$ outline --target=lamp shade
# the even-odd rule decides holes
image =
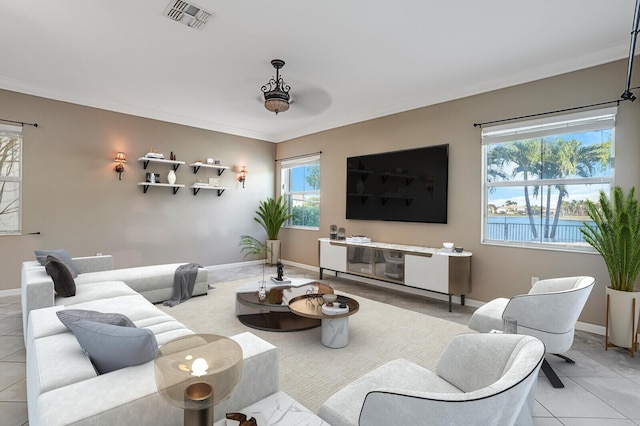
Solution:
[[[265,108],[271,112],[277,113],[286,111],[289,109],[289,105],[288,101],[282,99],[276,98],[272,98],[265,101]]]
[[[158,350],[155,360],[155,371],[156,385],[159,392],[166,401],[175,406],[188,410],[201,410],[206,409],[230,397],[240,381],[242,374],[242,363],[243,357],[242,350],[238,343],[226,337],[208,334],[196,334],[178,338],[166,343]]]
[[[124,153],[125,152],[117,152],[116,156],[114,160],[114,161],[125,162],[126,162],[126,157]]]

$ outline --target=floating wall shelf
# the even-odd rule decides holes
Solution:
[[[169,160],[164,159],[160,159],[145,157],[139,157],[138,161],[143,163],[143,167],[146,171],[148,165],[150,162],[155,163],[159,163],[164,164],[171,165],[174,171],[177,171],[180,165],[187,164],[183,161]]]
[[[197,173],[201,167],[208,168],[217,169],[218,175],[219,177],[225,171],[223,170],[229,169],[229,166],[215,165],[208,164],[199,162],[195,162],[188,165],[194,169],[194,174],[198,174]]]
[[[221,196],[224,191],[229,188],[223,187],[206,186],[202,185],[191,185],[190,188],[193,189],[193,196],[197,195],[200,190],[200,189],[211,190],[217,190],[218,196]]]
[[[173,188],[173,194],[177,193],[179,189],[185,187],[185,185],[181,184],[173,184],[157,183],[143,182],[139,182],[138,185],[143,187],[143,191],[146,195],[146,193],[149,187],[166,187]]]

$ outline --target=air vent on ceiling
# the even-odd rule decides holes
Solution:
[[[212,13],[208,12],[193,4],[191,4],[181,0],[172,0],[164,11],[164,15],[173,20],[184,24],[190,27],[198,29],[202,27],[212,15]]]

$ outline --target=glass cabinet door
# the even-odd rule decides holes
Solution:
[[[347,271],[356,273],[372,275],[372,262],[374,254],[374,248],[347,246]]]
[[[390,279],[399,281],[403,281],[404,275],[404,253],[397,251],[383,249],[385,250],[376,250],[375,276],[385,279]]]

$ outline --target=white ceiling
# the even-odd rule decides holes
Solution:
[[[170,0],[0,0],[0,88],[136,115],[249,137],[278,142],[356,122],[534,80],[628,57],[635,0],[455,0],[397,0],[393,2],[374,0],[198,0],[193,3],[215,14],[202,29],[196,30],[162,16]],[[291,88],[293,102],[289,111],[276,115],[263,108],[260,88],[275,74],[269,60],[280,57],[287,63],[280,73]],[[620,94],[624,91],[625,75],[620,75]]]

